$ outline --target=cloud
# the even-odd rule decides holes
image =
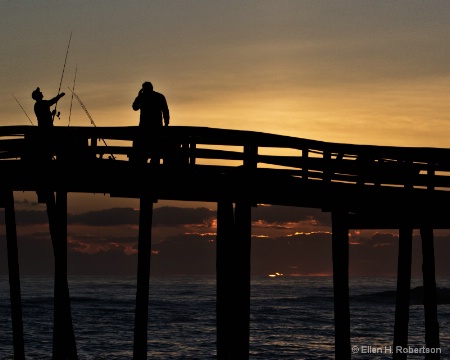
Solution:
[[[95,226],[111,226],[130,225],[134,225],[138,224],[139,218],[139,211],[131,208],[112,208],[108,209],[96,211],[92,211],[80,214],[74,215],[68,215],[68,223],[71,224]]]
[[[167,207],[160,207],[153,210],[153,226],[175,226],[194,225],[211,226],[212,223],[216,216],[216,211],[205,208],[189,208]],[[105,226],[139,225],[139,210],[131,208],[112,208],[103,210],[91,211],[79,214],[68,214],[68,225]],[[18,225],[26,226],[31,225],[48,224],[48,218],[45,210],[16,210],[16,221]],[[0,224],[4,224],[4,216],[0,216]]]
[[[276,272],[295,275],[332,274],[331,234],[327,232],[298,233],[287,236],[273,237],[252,236],[251,267],[253,275],[266,275]],[[86,236],[69,236],[68,257],[68,270],[71,275],[89,274],[94,275],[111,275],[116,274],[135,275],[137,263],[137,237],[115,236],[92,237]],[[152,275],[197,274],[215,275],[216,244],[214,233],[197,233],[181,234],[167,237],[163,242],[151,244],[153,253],[151,260]],[[357,242],[350,246],[350,264],[349,268],[351,276],[377,276],[384,275],[395,276],[397,271],[397,238],[395,234],[379,233],[369,237],[360,237]],[[19,237],[19,261],[21,274],[53,274],[53,253],[51,240],[40,233],[35,233],[25,238]],[[436,276],[450,276],[450,271],[446,256],[450,250],[450,236],[435,236]],[[412,273],[414,277],[421,277],[421,243],[419,235],[413,237],[413,250]],[[0,254],[0,274],[7,274],[6,250]],[[5,235],[0,235],[0,248],[6,249]]]
[[[329,213],[324,213],[319,209],[283,206],[259,206],[252,209],[252,222],[261,222],[265,224],[274,224],[279,226],[284,223],[291,224],[306,221],[311,222],[317,225],[331,225],[331,218]]]
[[[107,252],[111,251],[120,252],[130,256],[137,253],[137,236],[123,237],[104,236],[78,235],[70,235],[68,239],[68,247],[70,251],[87,254],[95,254],[101,252]]]
[[[331,221],[329,214],[317,209],[282,206],[260,206],[252,208],[252,221],[255,226],[270,227],[281,229],[289,229],[295,227],[297,222],[308,222],[314,225],[329,226]],[[217,214],[216,210],[212,210],[204,207],[194,208],[184,208],[178,207],[164,206],[153,209],[153,226],[176,227],[192,225],[207,227],[214,227]],[[139,210],[131,208],[112,208],[103,210],[91,211],[79,214],[68,214],[68,225],[105,226],[139,225]],[[16,223],[21,226],[48,224],[48,218],[45,210],[16,210]],[[4,224],[4,216],[0,216],[0,224]]]
[[[191,208],[169,207],[161,207],[154,210],[154,216],[153,221],[154,225],[159,226],[176,226],[194,224],[205,225],[212,226],[213,221],[216,217],[216,211],[205,208]]]

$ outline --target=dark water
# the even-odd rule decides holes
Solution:
[[[250,359],[334,359],[334,337],[332,279],[328,277],[295,277],[259,278],[252,279]],[[153,359],[215,359],[215,277],[165,277],[151,279],[150,291],[148,356]],[[135,277],[73,277],[69,279],[73,319],[78,351],[80,359],[132,359],[135,288]],[[353,359],[392,359],[389,348],[392,344],[395,303],[395,278],[352,278],[351,283],[351,326],[352,346],[357,346],[360,352],[354,355]],[[25,348],[28,359],[50,359],[52,344],[53,296],[53,279],[40,277],[22,277],[22,288]],[[12,359],[12,339],[9,303],[9,287],[7,277],[0,277],[0,359]],[[420,348],[424,346],[424,331],[423,308],[419,299],[412,299],[410,325],[410,346]],[[450,359],[450,304],[441,304],[438,309],[442,359]],[[450,278],[439,278],[438,283],[439,288],[450,289]],[[408,359],[424,359],[423,355],[413,355]],[[368,353],[366,352],[385,349],[384,353]],[[418,279],[413,281],[413,287],[421,285]]]

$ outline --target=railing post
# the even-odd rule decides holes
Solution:
[[[195,142],[191,142],[189,146],[189,165],[194,166],[196,163],[196,154],[195,156],[196,148],[196,144]]]
[[[257,164],[258,148],[256,145],[247,145],[245,146],[244,147],[244,160],[243,164],[245,169],[248,170],[252,170],[257,168]]]
[[[308,179],[308,163],[309,151],[308,147],[303,147],[302,150],[302,180],[304,180],[306,182]]]
[[[367,178],[368,164],[369,160],[367,156],[362,154],[360,154],[356,159],[359,171],[359,173],[357,179],[357,184],[361,186],[365,185]]]
[[[434,191],[435,187],[435,165],[433,162],[429,162],[427,168],[427,190],[432,191]]]
[[[96,137],[92,137],[91,139],[91,143],[90,145],[92,149],[92,153],[94,154],[94,157],[96,157],[98,142],[98,139]]]
[[[332,164],[331,159],[331,151],[327,149],[328,150],[324,150],[323,155],[324,164],[323,173],[323,178],[324,182],[328,182],[327,183],[331,181],[332,174],[332,170],[331,168]]]
[[[382,173],[383,166],[384,160],[383,158],[379,158],[376,162],[374,158],[374,167],[375,171],[374,176],[374,185],[378,187],[381,185]]]

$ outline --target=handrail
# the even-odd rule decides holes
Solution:
[[[170,152],[186,158],[186,162],[199,168],[205,165],[217,165],[217,169],[233,169],[244,165],[244,160],[249,158],[245,151],[252,151],[251,160],[253,164],[249,169],[282,176],[290,176],[305,180],[318,180],[326,182],[340,182],[364,186],[401,186],[407,188],[450,191],[450,149],[407,147],[396,147],[332,143],[258,132],[200,127],[180,127],[174,126],[163,128],[157,133],[144,134],[139,127],[63,127],[58,126],[48,129],[30,126],[0,126],[0,162],[8,160],[19,160],[32,154],[44,133],[46,145],[53,155],[71,154],[71,159],[77,158],[81,161],[89,159],[102,159],[104,154],[109,154],[118,161],[128,161],[134,150],[133,141],[138,139],[145,144],[142,151],[156,147],[163,158]],[[107,147],[96,141],[104,138],[108,143]],[[288,155],[279,155],[276,151],[283,151]],[[264,148],[264,154],[258,152]]]

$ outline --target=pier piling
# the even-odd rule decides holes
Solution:
[[[19,360],[25,359],[23,324],[21,298],[20,277],[19,268],[18,251],[16,225],[13,191],[8,191],[2,194],[5,211],[5,218],[8,262],[11,308],[11,313],[13,336],[14,359]]]
[[[422,241],[422,247],[423,261],[422,265],[423,279],[423,297],[424,305],[425,327],[425,343],[427,348],[432,348],[436,349],[440,347],[439,332],[439,325],[437,315],[437,297],[436,290],[435,269],[434,242],[433,229],[429,226],[425,226],[420,229]],[[430,353],[424,357],[428,360],[440,359],[440,353]]]
[[[234,212],[232,202],[218,202],[217,256],[216,266],[217,270],[217,359],[248,359],[249,355],[250,323],[250,286],[251,270],[250,266],[251,244],[251,206],[244,202],[235,204]]]
[[[67,192],[62,191],[58,191],[56,195],[56,200],[53,193],[49,193],[45,194],[50,232],[54,254],[55,270],[54,293],[54,318],[53,341],[53,359],[62,359],[77,360],[78,358],[71,313],[70,299],[67,275]]]
[[[348,270],[349,264],[349,240],[348,233],[349,229],[348,220],[348,213],[341,210],[332,211],[332,247],[333,269],[334,304],[335,338],[335,353],[336,359],[345,360],[350,360],[351,356],[350,339],[350,318],[349,295],[349,274]]]
[[[140,197],[139,231],[138,248],[138,260],[137,279],[136,302],[134,325],[134,337],[133,360],[143,360],[147,359],[147,338],[149,291],[150,263],[151,257],[151,236],[153,209],[153,198],[145,194]]]
[[[217,291],[216,310],[216,316],[217,330],[216,334],[217,340],[217,360],[223,360],[232,359],[232,347],[233,325],[231,317],[233,309],[231,308],[232,300],[233,279],[229,274],[233,271],[230,265],[230,261],[233,253],[233,244],[231,240],[233,238],[234,218],[233,202],[219,201],[217,205],[217,225],[216,248],[216,287]]]
[[[394,335],[394,339],[393,343],[394,349],[398,346],[405,348],[408,344],[408,334],[409,314],[410,296],[412,249],[412,241],[413,229],[408,225],[400,227],[399,232],[398,261],[398,267],[395,314]],[[393,351],[393,359],[398,360],[402,360],[407,359],[407,354]]]

